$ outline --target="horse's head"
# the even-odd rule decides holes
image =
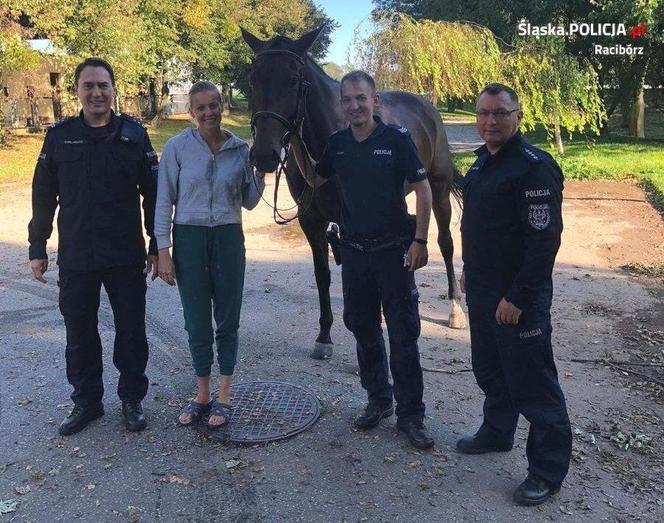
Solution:
[[[249,76],[251,88],[252,128],[254,135],[254,143],[250,153],[252,162],[260,171],[271,172],[277,168],[283,144],[283,138],[289,132],[296,131],[303,113],[307,87],[306,70],[307,51],[315,41],[324,26],[295,39],[278,36],[264,42],[242,28],[242,37],[255,53]]]

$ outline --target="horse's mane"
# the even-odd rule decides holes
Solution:
[[[285,36],[277,35],[266,42],[264,50],[285,50],[295,52],[292,48],[292,45],[295,41]],[[324,79],[331,82],[338,83],[334,78],[330,77],[320,65],[316,61],[309,52],[302,53],[297,52],[295,53],[304,58],[306,64],[310,65],[318,74],[322,75]]]

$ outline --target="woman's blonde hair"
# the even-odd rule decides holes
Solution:
[[[221,94],[219,90],[215,84],[206,80],[202,80],[194,83],[191,87],[188,93],[189,103],[191,107],[192,96],[198,93],[208,91],[212,91],[216,92],[219,98],[220,103],[223,105],[223,99]]]

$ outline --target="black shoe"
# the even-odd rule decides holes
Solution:
[[[515,491],[513,497],[514,501],[519,505],[532,506],[542,504],[555,494],[560,491],[560,486],[553,486],[543,479],[533,474],[529,474],[527,478],[523,482]]]
[[[366,406],[364,412],[355,419],[353,423],[353,427],[359,430],[367,430],[377,427],[381,419],[392,416],[394,411],[392,404],[380,404],[369,402]]]
[[[457,450],[463,453],[470,454],[482,454],[492,452],[506,452],[511,450],[513,446],[513,443],[505,444],[506,443],[499,444],[480,430],[475,436],[460,439],[457,443]]]
[[[434,440],[430,435],[422,420],[417,418],[403,420],[399,419],[397,422],[397,428],[405,433],[412,445],[416,448],[422,450],[428,449],[434,446]]]
[[[140,401],[138,402],[128,402],[122,401],[122,412],[125,420],[125,424],[128,431],[135,432],[144,430],[146,427],[146,421]]]
[[[81,431],[92,421],[101,417],[104,413],[103,405],[99,403],[88,405],[75,405],[74,407],[67,417],[61,423],[58,430],[60,435],[65,436],[72,435]]]

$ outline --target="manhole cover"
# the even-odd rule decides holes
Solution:
[[[283,382],[257,381],[234,384],[231,388],[231,402],[233,409],[230,424],[226,430],[209,432],[210,436],[216,439],[238,443],[257,443],[285,439],[303,431],[317,421],[320,413],[319,403],[315,395],[309,390],[303,387]]]

